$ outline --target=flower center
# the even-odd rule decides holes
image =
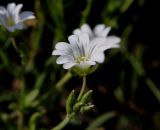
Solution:
[[[12,20],[8,19],[7,24],[8,26],[12,26],[16,23]]]
[[[76,62],[79,63],[83,61],[88,61],[88,57],[84,56],[82,56],[78,58]]]

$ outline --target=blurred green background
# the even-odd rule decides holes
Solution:
[[[159,79],[160,67],[159,50],[157,41],[159,37],[155,30],[157,30],[158,22],[157,17],[158,7],[155,1],[135,0],[22,0],[17,0],[13,1],[1,0],[0,5],[5,7],[9,2],[23,3],[22,11],[34,11],[37,19],[26,23],[30,26],[22,31],[17,31],[15,37],[18,46],[22,49],[25,54],[24,58],[25,62],[24,66],[21,65],[21,60],[11,44],[10,36],[4,28],[0,27],[0,130],[48,130],[59,123],[65,117],[65,101],[72,88],[79,92],[82,82],[81,78],[73,74],[70,78],[67,83],[59,87],[57,83],[67,72],[62,66],[56,64],[56,57],[51,55],[56,43],[60,41],[67,41],[68,36],[71,35],[73,30],[86,22],[93,28],[96,24],[103,23],[107,26],[112,26],[111,34],[121,37],[121,49],[114,49],[106,51],[106,59],[104,64],[100,65],[97,71],[87,77],[87,88],[93,90],[93,94],[92,101],[95,105],[95,110],[84,115],[80,115],[69,123],[63,130],[124,130],[160,130],[160,84]],[[26,87],[22,94],[22,90],[22,83]],[[19,126],[23,123],[23,127]],[[151,9],[150,7],[156,7]]]

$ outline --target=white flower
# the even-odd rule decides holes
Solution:
[[[93,39],[98,37],[99,38],[106,38],[107,37],[109,32],[111,29],[111,27],[105,27],[105,25],[103,24],[99,24],[94,27],[93,32],[91,29],[89,25],[85,23],[86,24],[84,24],[79,28],[81,29],[76,29],[73,31],[73,35],[74,34],[78,35],[82,33],[87,33],[92,41]]]
[[[120,39],[116,37],[112,36],[108,37],[107,39],[97,38],[93,40],[90,40],[88,35],[86,33],[82,33],[78,35],[72,35],[68,37],[69,43],[64,42],[60,42],[56,44],[55,49],[52,53],[52,55],[59,55],[59,56],[56,61],[58,65],[59,64],[63,64],[63,68],[65,69],[76,68],[79,70],[80,70],[85,73],[90,69],[90,67],[95,65],[98,63],[103,63],[105,58],[104,51],[111,48],[115,48],[119,47],[118,43],[120,42]]]
[[[13,32],[18,29],[20,30],[24,28],[24,21],[32,19],[36,18],[35,17],[33,14],[33,12],[29,11],[25,11],[20,13],[21,7],[22,9],[23,4],[18,4],[17,7],[15,3],[10,3],[8,4],[6,9],[2,6],[0,6],[0,25],[6,27],[9,32]]]

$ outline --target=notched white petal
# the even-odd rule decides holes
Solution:
[[[84,23],[81,27],[81,31],[84,33],[87,33],[91,38],[93,34],[92,35],[92,31],[89,25],[85,23],[85,25]]]
[[[69,69],[76,65],[76,63],[72,62],[68,63],[63,64],[63,68],[65,69]]]
[[[106,43],[109,44],[119,44],[121,40],[119,37],[115,36],[108,36],[106,39]]]
[[[107,37],[111,29],[111,27],[108,27],[104,29],[101,34],[102,37]]]
[[[73,32],[73,34],[78,35],[79,35],[83,32],[79,29],[75,29]]]
[[[35,19],[34,13],[30,11],[25,11],[20,13],[20,17],[21,21],[33,19]]]
[[[20,19],[19,15],[20,11],[23,6],[23,4],[18,4],[15,8],[14,19],[15,23],[19,23],[18,22]]]
[[[96,62],[99,63],[103,63],[105,58],[104,52],[95,52],[97,53],[93,53],[91,56],[91,60]]]
[[[98,24],[100,25],[96,25],[93,31],[95,35],[95,36],[100,37],[106,37],[110,31],[111,29],[111,27],[105,27],[105,25],[103,24]]]
[[[7,8],[8,12],[12,14],[15,10],[16,4],[14,3],[9,3],[7,6]]]
[[[71,49],[70,45],[68,43],[64,42],[58,42],[55,46],[56,49],[59,50],[65,50],[68,49],[66,50]]]
[[[68,39],[70,43],[70,44],[75,45],[77,45],[78,40],[78,36],[76,35],[72,35],[68,37]]]
[[[72,56],[68,55],[69,56],[64,55],[59,57],[58,57],[56,61],[57,64],[62,64],[70,62],[74,62],[74,58]]]
[[[105,25],[103,24],[99,24],[95,26],[93,30],[93,31],[95,34],[99,34],[103,29],[104,31]]]

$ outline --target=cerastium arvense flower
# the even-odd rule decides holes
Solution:
[[[20,13],[21,9],[23,5],[24,4],[20,4],[16,5],[15,3],[9,3],[7,6],[7,8],[5,8],[2,6],[0,6],[0,25],[5,27],[10,32],[14,32],[16,30],[20,30],[24,28],[25,26],[24,22],[27,20],[34,19],[35,17],[33,12],[29,11],[25,11]]]
[[[59,56],[56,61],[58,65],[59,64],[63,64],[63,68],[66,69],[71,69],[78,73],[78,74],[83,76],[88,74],[89,73],[90,73],[92,67],[96,65],[96,64],[103,63],[105,58],[104,51],[111,48],[118,48],[119,46],[120,38],[119,38],[115,36],[107,36],[108,33],[110,29],[110,27],[105,29],[103,25],[97,25],[94,30],[94,34],[91,30],[87,24],[86,24],[81,27],[81,32],[79,28],[74,31],[75,35],[72,35],[68,37],[69,43],[64,42],[60,42],[56,44],[55,49],[52,53],[52,55],[59,55]]]
[[[65,69],[69,69],[75,72],[79,75],[83,77],[83,82],[82,87],[78,96],[77,98],[75,95],[75,91],[73,90],[70,94],[67,100],[66,105],[66,110],[67,114],[64,120],[58,125],[51,130],[59,130],[63,128],[78,112],[84,113],[85,111],[89,111],[95,106],[90,103],[90,99],[92,92],[92,90],[87,91],[89,92],[84,93],[86,84],[86,76],[96,70],[97,65],[104,62],[105,58],[105,56],[104,51],[111,48],[119,48],[120,38],[116,36],[108,36],[109,30],[110,32],[111,27],[105,27],[105,25],[104,24],[100,24],[94,27],[93,31],[92,31],[88,24],[83,24],[81,28],[79,29],[75,29],[73,32],[74,35],[69,36],[68,39],[69,43],[64,42],[60,42],[55,45],[55,49],[52,53],[52,55],[55,55],[60,56],[56,59],[57,64],[63,64],[63,68]]]

